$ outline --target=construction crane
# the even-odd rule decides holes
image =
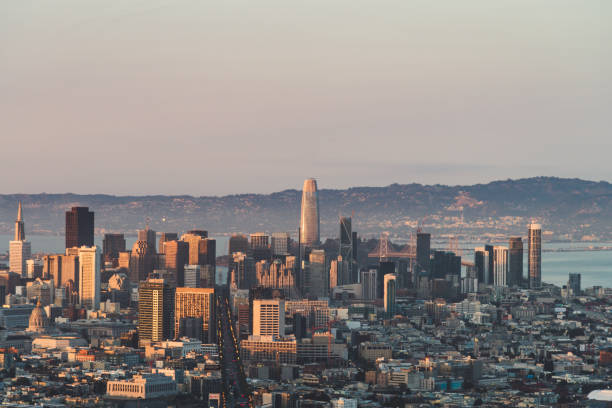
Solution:
[[[338,321],[336,320],[329,320],[326,325],[315,327],[311,329],[313,335],[314,337],[314,334],[317,330],[326,329],[328,334],[327,361],[329,366],[331,363],[331,348],[332,332],[331,328],[332,324],[336,323]]]

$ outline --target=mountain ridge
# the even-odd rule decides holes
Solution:
[[[337,237],[337,216],[354,214],[354,229],[363,235],[373,236],[386,230],[392,237],[406,239],[421,221],[426,230],[441,236],[464,234],[466,239],[482,236],[494,237],[506,234],[524,234],[528,221],[536,219],[544,225],[549,238],[575,240],[612,238],[612,186],[609,182],[557,177],[534,177],[513,180],[509,179],[469,185],[426,185],[417,183],[403,184],[394,183],[380,187],[357,186],[344,189],[319,189],[322,237]],[[56,193],[22,194],[0,194],[0,233],[12,233],[18,200],[23,201],[27,233],[46,234],[64,233],[64,211],[75,205],[89,206],[96,214],[96,233],[113,232],[131,233],[144,226],[145,218],[151,218],[151,228],[160,231],[184,231],[195,227],[207,229],[214,233],[269,231],[288,231],[295,234],[299,220],[301,191],[293,188],[267,194],[249,193],[218,196],[166,195],[131,195]]]

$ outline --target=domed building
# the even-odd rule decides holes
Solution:
[[[37,333],[44,333],[48,330],[49,326],[49,321],[45,312],[42,307],[40,300],[38,300],[36,307],[33,309],[29,319],[29,325],[27,331]]]

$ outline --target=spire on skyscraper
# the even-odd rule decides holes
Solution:
[[[14,241],[24,241],[25,239],[25,231],[23,218],[22,213],[22,206],[21,201],[19,201],[18,206],[18,213],[17,218],[15,224],[15,232]]]

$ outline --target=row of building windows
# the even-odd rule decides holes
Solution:
[[[139,393],[143,391],[141,385],[128,384],[124,383],[111,383],[111,391]]]

